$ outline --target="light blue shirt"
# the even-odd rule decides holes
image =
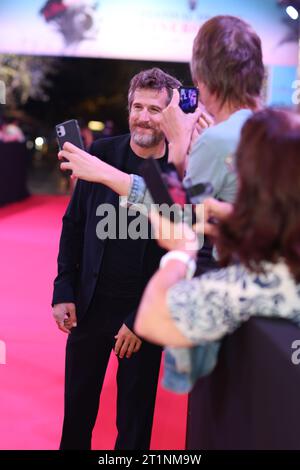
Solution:
[[[237,182],[235,167],[235,152],[239,141],[241,129],[245,122],[251,115],[252,111],[245,109],[241,109],[233,114],[226,120],[203,131],[196,141],[190,153],[184,182],[188,177],[193,185],[208,182],[212,184],[213,188],[213,197],[229,202],[233,202],[235,198]]]

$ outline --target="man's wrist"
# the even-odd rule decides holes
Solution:
[[[107,164],[107,163],[100,160],[101,161],[101,165],[99,165],[99,171],[97,174],[97,182],[100,183],[105,184],[103,185],[108,186],[112,179],[112,169],[115,168],[111,166]]]
[[[127,196],[131,185],[131,179],[130,175],[114,167],[103,162],[105,166],[102,171],[98,178],[98,182],[103,184],[108,187],[122,196]]]

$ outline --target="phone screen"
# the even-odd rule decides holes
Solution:
[[[193,113],[196,109],[198,105],[199,91],[197,87],[179,87],[179,91],[180,99],[179,105],[183,112],[186,113]]]

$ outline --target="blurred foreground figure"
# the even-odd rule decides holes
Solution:
[[[227,203],[210,200],[206,202],[206,231],[214,235],[220,262],[227,267],[190,280],[184,280],[197,251],[197,244],[191,245],[191,229],[186,226],[182,240],[163,239],[162,235],[170,225],[169,221],[162,218],[154,223],[160,223],[158,234],[161,246],[171,251],[161,260],[161,268],[153,277],[147,287],[140,306],[134,330],[144,338],[162,345],[175,346],[194,346],[217,340],[236,329],[253,315],[290,319],[300,326],[300,164],[300,116],[284,110],[267,109],[253,115],[244,125],[236,155],[239,187],[236,200],[232,207]],[[210,221],[212,216],[220,221],[211,227]]]

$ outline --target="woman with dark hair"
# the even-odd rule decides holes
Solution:
[[[190,280],[184,279],[191,271],[197,250],[196,236],[191,242],[191,229],[184,225],[183,238],[174,237],[168,240],[163,238],[164,230],[172,228],[177,232],[178,228],[165,219],[156,219],[155,224],[159,221],[160,245],[171,251],[162,258],[161,268],[151,279],[146,289],[139,309],[135,326],[136,333],[151,341],[170,346],[191,346],[216,340],[233,331],[243,322],[253,315],[290,319],[300,325],[300,116],[284,110],[267,109],[253,115],[243,127],[237,153],[238,193],[234,205],[209,199],[206,204],[206,232],[214,235],[220,262],[226,268],[208,273]],[[209,223],[211,215],[219,219],[219,223],[213,226]]]

